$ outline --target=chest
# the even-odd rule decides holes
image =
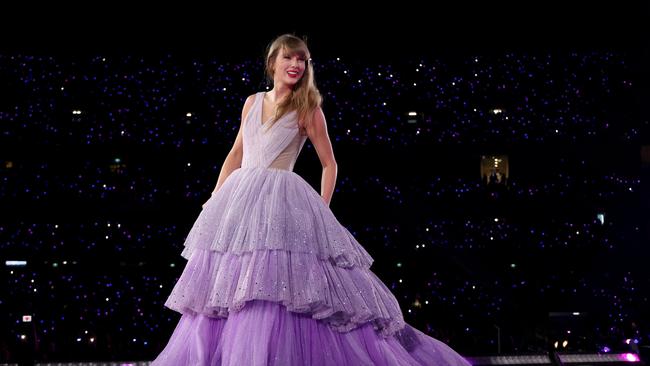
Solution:
[[[267,122],[273,117],[274,117],[277,109],[277,106],[273,105],[272,103],[268,102],[264,99],[262,100],[261,113],[261,119],[262,119],[261,123],[263,124]]]

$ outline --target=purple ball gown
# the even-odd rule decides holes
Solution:
[[[470,366],[469,362],[448,346],[405,323],[397,299],[370,269],[373,259],[346,228],[340,224],[320,195],[292,169],[307,137],[299,135],[295,111],[288,113],[273,124],[261,121],[264,92],[255,94],[254,103],[243,124],[243,155],[241,168],[234,170],[214,195],[207,201],[187,237],[181,254],[188,261],[164,306],[183,314],[166,346],[153,362],[152,366],[227,365],[301,365],[411,365]]]

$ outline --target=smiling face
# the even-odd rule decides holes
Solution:
[[[270,68],[273,72],[274,85],[284,84],[292,88],[301,80],[305,73],[307,62],[307,56],[305,51],[300,49],[292,51],[284,47],[279,49],[273,62],[271,63]]]

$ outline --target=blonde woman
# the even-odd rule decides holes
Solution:
[[[337,166],[321,106],[322,98],[316,86],[309,50],[304,40],[285,33],[269,45],[265,62],[266,74],[273,83],[272,90],[250,95],[243,106],[240,130],[222,168],[214,191],[188,234],[182,254],[188,261],[164,306],[183,314],[166,346],[151,365],[279,365],[438,365],[469,366],[468,362],[445,344],[406,324],[396,298],[370,269],[373,259],[344,226],[340,224],[329,208],[337,175]],[[307,137],[313,144],[323,168],[320,194],[292,170]]]

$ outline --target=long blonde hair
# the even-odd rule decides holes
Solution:
[[[273,83],[274,69],[274,63],[279,52],[287,52],[292,55],[297,54],[305,59],[306,65],[304,73],[302,77],[295,85],[293,89],[290,93],[278,106],[276,112],[269,127],[276,122],[279,118],[292,111],[296,111],[298,116],[298,121],[301,135],[304,132],[312,121],[313,113],[315,109],[321,106],[323,98],[316,86],[313,67],[306,41],[292,34],[284,34],[279,36],[269,44],[266,51],[265,74],[268,82]]]

